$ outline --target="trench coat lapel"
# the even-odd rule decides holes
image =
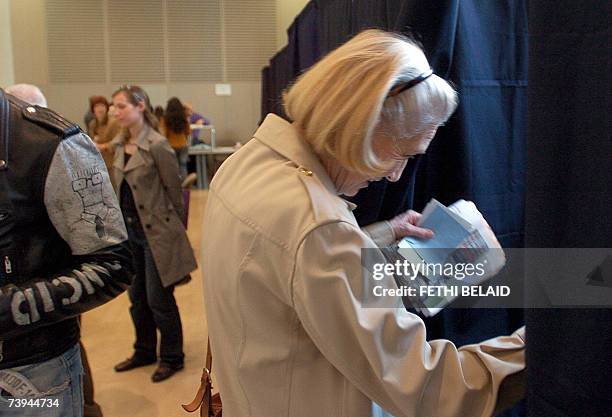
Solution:
[[[148,137],[151,127],[145,125],[141,131],[136,141],[137,148],[135,153],[130,158],[126,166],[125,162],[125,137],[117,149],[117,154],[114,162],[114,166],[124,173],[131,171],[140,166],[145,165],[145,161],[142,152],[149,152],[149,145]]]
[[[126,173],[135,169],[136,168],[145,164],[144,158],[143,158],[141,150],[137,148],[136,152],[131,156],[128,162],[124,167],[124,172]]]

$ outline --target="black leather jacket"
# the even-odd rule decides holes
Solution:
[[[125,290],[131,281],[133,271],[125,227],[104,163],[93,143],[80,129],[50,110],[26,104],[0,90],[0,369],[45,361],[60,354],[78,342],[80,334],[77,317],[81,313],[107,302]]]

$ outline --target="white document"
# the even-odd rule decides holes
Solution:
[[[430,239],[407,237],[399,242],[397,252],[404,259],[415,265],[420,264],[424,265],[417,276],[407,280],[402,280],[401,285],[413,286],[417,288],[425,286],[438,287],[464,285],[479,285],[499,272],[505,264],[504,252],[484,218],[471,201],[459,200],[447,208],[433,198],[424,209],[418,226],[434,230],[434,237]],[[433,316],[456,298],[453,294],[439,295],[422,295],[420,291],[418,296],[409,298],[412,306],[426,316]],[[467,273],[464,269],[458,281],[456,271],[467,264],[478,265],[476,269]],[[448,269],[454,270],[455,274],[447,274]]]

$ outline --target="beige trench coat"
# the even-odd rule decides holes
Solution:
[[[173,151],[165,138],[146,124],[137,140],[137,149],[125,167],[124,160],[124,138],[122,133],[112,141],[115,147],[113,167],[115,189],[119,198],[121,197],[119,191],[121,183],[125,179],[131,188],[136,207],[162,283],[166,287],[176,283],[198,267],[182,221],[184,207],[177,160]]]
[[[269,115],[250,141],[223,164],[211,183],[203,228],[202,262],[206,308],[213,358],[214,381],[221,394],[225,413],[232,417],[371,417],[373,401],[397,417],[483,417],[491,415],[496,404],[499,385],[509,375],[519,373],[525,367],[523,329],[512,335],[457,349],[449,340],[427,342],[424,321],[402,308],[364,308],[361,302],[364,290],[360,248],[375,248],[375,243],[358,226],[348,203],[339,197],[323,166],[291,125],[278,117]],[[379,281],[385,287],[396,288],[393,279]]]

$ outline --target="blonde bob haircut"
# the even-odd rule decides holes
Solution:
[[[338,161],[344,168],[369,177],[376,177],[384,173],[392,162],[379,160],[373,149],[373,137],[383,135],[399,140],[409,138],[445,123],[457,106],[457,94],[448,83],[434,74],[418,84],[396,95],[389,96],[390,91],[428,71],[430,67],[420,47],[413,41],[401,35],[371,29],[362,32],[327,55],[305,73],[300,76],[283,96],[286,115],[302,129],[304,137],[318,154],[330,157]]]

